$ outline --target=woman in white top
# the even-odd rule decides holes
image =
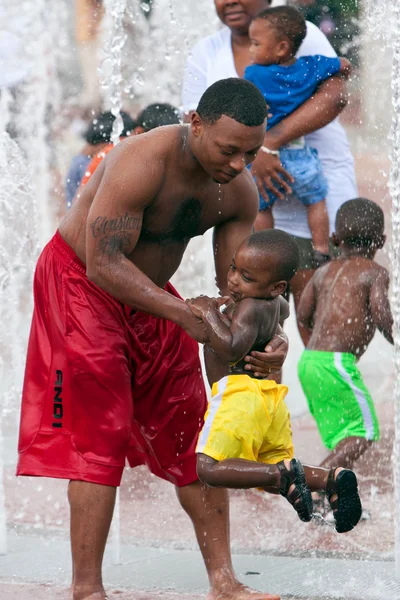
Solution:
[[[336,118],[346,104],[344,81],[334,77],[323,83],[315,95],[290,116],[266,133],[264,144],[269,150],[276,150],[285,144],[306,134],[309,145],[317,149],[329,187],[326,201],[332,233],[337,210],[344,202],[357,196],[357,189],[353,161],[346,133]],[[202,93],[213,83],[222,78],[242,76],[249,63],[249,51],[250,41],[247,30],[253,17],[271,4],[271,0],[215,0],[217,15],[225,26],[215,34],[202,39],[194,47],[186,63],[183,87],[183,108],[186,113],[195,110]],[[311,234],[308,227],[306,209],[298,200],[289,195],[285,200],[275,203],[273,211],[275,226],[293,235],[300,246],[301,258],[300,269],[290,284],[296,306],[306,284],[313,274]],[[260,151],[251,169],[260,191],[264,185],[283,198],[275,186],[278,182],[290,193],[290,176],[282,167],[278,156]],[[326,36],[313,24],[307,21],[307,35],[296,56],[319,54],[332,57],[336,55]]]

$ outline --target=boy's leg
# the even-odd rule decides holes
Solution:
[[[314,249],[324,255],[329,255],[329,219],[326,207],[326,202],[323,200],[312,204],[306,205],[308,222],[311,232]]]
[[[362,508],[358,490],[357,479],[354,473],[350,470],[341,467],[333,468],[329,470],[321,467],[304,466],[304,470],[308,487],[312,491],[325,491],[334,516],[337,532],[342,533],[347,532],[354,528],[360,520],[362,513]]]
[[[192,521],[198,542],[208,574],[211,590],[207,600],[279,600],[280,596],[262,593],[251,590],[239,582],[233,570],[230,549],[229,512],[229,501],[227,489],[213,489],[203,485],[199,481],[176,489],[178,498],[182,506]]]
[[[200,453],[197,457],[197,472],[200,479],[207,485],[214,487],[220,487],[233,489],[270,488],[275,488],[279,493],[280,483],[280,471],[276,464],[267,464],[239,458],[234,458],[217,461],[209,456]],[[290,470],[290,460],[285,460],[285,466]]]
[[[271,464],[238,458],[226,459],[218,461],[200,452],[197,456],[197,472],[201,481],[213,487],[239,489],[261,488],[270,493],[280,493],[290,502],[301,520],[306,521],[311,520],[312,506],[311,494],[306,484],[305,476],[300,462],[295,459],[282,460],[275,464]]]
[[[274,229],[274,221],[272,213],[272,208],[267,208],[259,211],[254,224],[254,228],[256,232],[268,229]]]
[[[317,467],[305,465],[303,466],[304,470],[307,484],[311,492],[321,491],[325,491],[327,483],[329,473],[329,469],[321,467]]]
[[[115,487],[90,483],[81,481],[71,481],[68,490],[68,496],[70,505],[71,521],[70,529],[71,541],[73,574],[72,589],[72,600],[106,600],[107,596],[104,590],[102,579],[102,560],[113,513],[116,491]]]
[[[354,464],[367,449],[371,446],[373,442],[362,437],[350,437],[339,442],[335,448],[322,462],[320,466],[330,469],[336,465],[339,464],[345,468],[352,469]]]

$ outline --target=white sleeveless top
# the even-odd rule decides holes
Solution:
[[[334,224],[337,210],[346,201],[358,196],[353,160],[346,133],[337,118],[327,126],[307,136],[307,140],[310,146],[317,149],[329,187],[327,199],[327,207],[330,223],[330,230],[334,232]],[[231,42],[231,31],[225,27],[213,35],[202,39],[194,46],[186,62],[182,95],[183,108],[185,112],[195,110],[201,96],[210,85],[221,79],[238,76],[235,68]],[[305,207],[296,198],[290,197],[286,200],[276,202],[273,211],[276,227],[298,237],[311,238]],[[318,54],[334,57],[336,54],[326,37],[314,24],[307,22],[307,35],[296,56],[304,56]]]

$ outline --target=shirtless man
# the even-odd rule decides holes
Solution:
[[[357,361],[365,352],[377,329],[393,344],[392,330],[393,320],[388,297],[389,277],[388,271],[374,261],[376,251],[384,246],[384,211],[375,203],[362,197],[345,202],[338,211],[336,219],[336,232],[333,237],[333,241],[340,251],[340,256],[328,265],[318,269],[304,291],[300,302],[298,316],[308,334],[308,343],[299,363],[299,375],[311,412],[315,419],[324,444],[331,452],[322,464],[325,468],[338,464],[351,469],[356,461],[379,436],[379,425],[373,401],[357,367]]]
[[[106,596],[102,582],[102,559],[114,507],[115,495],[127,457],[131,466],[147,463],[153,473],[176,484],[179,501],[192,519],[210,580],[210,600],[275,600],[279,597],[252,592],[238,582],[232,568],[229,545],[228,502],[226,490],[205,488],[197,480],[195,446],[206,408],[206,398],[200,368],[197,342],[207,341],[206,328],[168,282],[179,266],[189,240],[214,226],[217,281],[222,292],[226,292],[226,275],[234,250],[251,232],[258,205],[257,191],[245,166],[253,160],[264,139],[266,106],[261,93],[251,83],[235,78],[217,82],[205,92],[188,126],[169,126],[121,142],[99,166],[38,261],[35,278],[35,307],[27,360],[22,407],[17,474],[69,478],[73,571],[72,600],[104,600]],[[257,352],[248,368],[262,375],[281,365],[288,345],[278,339],[270,345],[279,348],[270,358]]]

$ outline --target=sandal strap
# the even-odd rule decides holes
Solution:
[[[295,478],[294,473],[288,470],[285,465],[283,460],[276,464],[280,472],[280,494],[286,498],[288,498],[288,491]],[[291,495],[294,493],[292,491]]]
[[[293,458],[290,463],[290,470],[286,468],[285,464],[282,460],[277,464],[280,474],[280,494],[286,498],[293,507],[302,521],[310,521],[312,513],[312,501],[311,494],[306,484],[303,470],[300,462]],[[289,493],[289,489],[293,484],[293,488]]]
[[[337,510],[339,506],[339,500],[338,496],[333,502],[331,499],[333,495],[338,494],[336,482],[335,478],[335,474],[337,467],[330,469],[328,476],[326,489],[326,493],[330,506],[333,511]]]
[[[326,487],[326,493],[329,503],[332,496],[333,495],[337,493],[336,483],[335,478],[335,474],[336,468],[332,468],[329,472]]]

